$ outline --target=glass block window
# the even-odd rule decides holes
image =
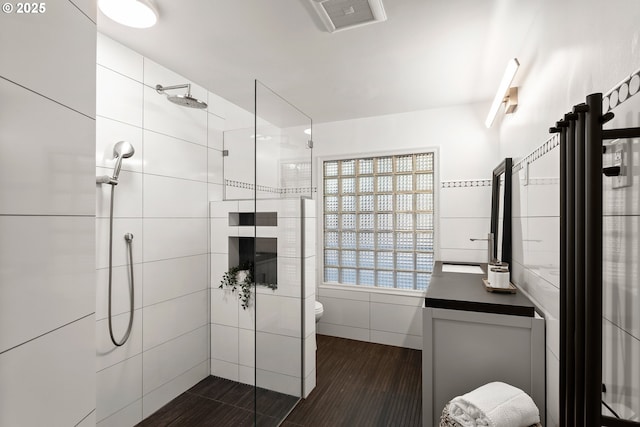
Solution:
[[[416,154],[326,161],[323,166],[324,176],[323,189],[324,205],[324,281],[342,284],[411,290],[427,290],[434,262],[434,152]]]

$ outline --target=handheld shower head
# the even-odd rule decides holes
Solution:
[[[117,183],[122,164],[122,159],[132,157],[135,151],[134,147],[129,142],[125,141],[118,141],[114,146],[113,153],[116,160],[116,164],[114,168],[114,171],[112,179]]]

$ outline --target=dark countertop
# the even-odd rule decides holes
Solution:
[[[514,294],[489,292],[483,287],[482,278],[486,276],[487,263],[467,263],[445,262],[449,264],[456,264],[479,265],[485,273],[481,274],[442,272],[442,261],[436,261],[425,299],[426,307],[440,308],[467,311],[534,317],[535,313],[535,307],[531,301],[519,291]]]

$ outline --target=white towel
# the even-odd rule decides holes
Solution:
[[[449,409],[451,418],[465,427],[485,426],[490,427],[527,427],[540,422],[538,409],[532,399],[520,389],[501,382],[492,382],[476,389],[462,396],[457,397],[451,400]]]

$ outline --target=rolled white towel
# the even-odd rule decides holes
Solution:
[[[451,400],[449,409],[451,418],[465,427],[487,426],[492,427],[526,427],[540,422],[538,409],[532,399],[520,389],[501,382],[492,382],[476,389],[462,396],[457,397]]]

